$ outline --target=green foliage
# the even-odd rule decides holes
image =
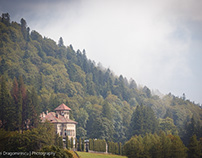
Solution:
[[[184,145],[179,137],[180,136],[166,135],[163,131],[159,136],[155,134],[154,135],[150,134],[145,135],[143,138],[139,135],[140,136],[135,136],[130,139],[130,140],[126,142],[123,148],[124,148],[124,154],[129,158],[130,158],[137,157],[135,158],[146,157],[148,158],[153,157],[158,158],[169,157],[178,158],[182,157],[186,157],[187,155],[186,153],[187,149]]]
[[[119,147],[118,143],[110,142],[108,142],[108,152],[110,153],[119,155],[120,153],[120,145]]]
[[[78,151],[82,151],[82,145],[81,138],[79,138],[78,147]]]
[[[173,134],[176,135],[178,134],[178,132],[177,128],[174,124],[173,119],[172,119],[168,117],[164,118],[166,119],[159,119],[159,124],[160,130],[165,131],[167,133]]]
[[[133,112],[130,125],[130,129],[131,136],[136,135],[145,135],[147,133],[152,133],[157,132],[158,128],[158,122],[155,115],[154,114],[153,110],[149,107],[148,107],[141,105],[142,106],[137,106],[136,110]]]
[[[110,111],[112,111],[108,102],[105,102],[103,106],[103,110],[102,113],[104,118],[105,116],[108,120],[112,120],[112,112]]]
[[[15,127],[13,127],[13,123],[15,122],[15,119],[13,115],[14,109],[15,111],[14,107],[11,106],[12,102],[10,94],[8,90],[6,81],[4,77],[2,75],[1,81],[0,98],[0,118],[1,122],[0,127],[5,129],[7,130],[11,130]]]
[[[106,141],[101,139],[93,139],[93,141],[91,140],[89,140],[90,146],[90,150],[101,152],[106,152]],[[92,144],[93,142],[93,146]]]
[[[64,138],[60,137],[58,139],[58,144],[59,148],[63,148],[63,139]]]
[[[84,139],[82,139],[82,151],[86,150],[84,149],[85,147]]]
[[[58,46],[60,47],[64,46],[64,43],[62,37],[59,38]]]
[[[75,149],[78,150],[78,147],[77,138],[75,138]]]
[[[200,122],[198,120],[197,122],[195,116],[193,116],[190,121],[190,122],[185,123],[185,127],[182,139],[184,140],[182,141],[186,144],[184,145],[188,145],[189,142],[191,137],[194,135],[196,135],[196,136],[198,140],[201,136],[202,138],[202,126],[200,126]]]
[[[93,150],[94,146],[93,145],[93,140],[91,139],[89,139],[89,150]]]
[[[201,156],[201,151],[199,141],[198,143],[196,135],[193,135],[190,139],[188,147],[188,157],[191,158],[197,158]]]
[[[71,147],[73,150],[73,137],[71,137]]]
[[[6,132],[5,130],[1,129],[0,132],[1,137],[0,138],[0,146],[2,146],[4,147],[0,149],[4,149],[7,151],[30,151],[37,151],[41,149],[43,147],[47,145],[52,145],[54,144],[55,130],[52,124],[51,124],[47,122],[42,125],[38,125],[40,126],[36,128],[34,128],[31,130],[24,131],[23,133],[17,132],[19,131],[11,132]]]
[[[118,151],[119,151],[118,155],[122,155],[122,143],[120,141],[118,144]]]
[[[70,141],[67,135],[66,138],[66,148],[69,149],[70,147]]]

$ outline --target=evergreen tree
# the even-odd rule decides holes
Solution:
[[[62,136],[59,136],[58,142],[59,142],[58,146],[61,148],[63,148],[63,140]]]
[[[191,158],[199,158],[201,154],[199,143],[197,140],[197,139],[196,135],[193,135],[190,139],[188,147],[188,157]]]
[[[189,143],[190,138],[194,135],[199,136],[200,134],[199,135],[200,127],[200,126],[197,122],[195,117],[193,116],[192,115],[191,122],[186,125],[185,128],[185,132],[183,138],[183,140],[185,144],[186,145],[190,144]]]
[[[78,150],[78,147],[77,138],[75,138],[75,149]]]
[[[170,139],[168,139],[170,138],[166,136],[165,132],[162,131],[160,134],[160,144],[161,150],[159,151],[163,158],[164,156],[166,158],[171,156],[171,151],[172,153],[171,149],[172,143]]]
[[[60,47],[64,46],[64,43],[62,37],[59,38],[58,46]]]
[[[73,137],[71,137],[71,147],[73,150]]]
[[[19,86],[19,93],[18,91],[19,95],[18,103],[18,107],[19,113],[18,111],[18,117],[21,121],[21,129],[22,131],[25,127],[24,128],[25,124],[24,124],[27,120],[26,115],[28,108],[27,110],[26,103],[26,95],[27,97],[26,91],[27,93],[26,87],[24,83],[22,75],[21,77],[20,75],[18,84]],[[21,114],[21,115],[20,117],[19,111]]]
[[[143,116],[143,106],[141,105],[142,106],[137,106],[136,110],[133,112],[130,125],[130,133],[131,133],[130,137],[135,135],[136,133],[136,135],[143,134],[143,125],[144,121]]]
[[[7,130],[13,129],[13,123],[15,118],[13,118],[13,114],[14,110],[12,107],[12,102],[11,97],[8,90],[5,78],[3,77],[5,76],[2,76],[1,81],[0,102],[0,117],[1,123],[3,128]]]
[[[23,101],[21,92],[20,90],[19,95],[17,107],[17,119],[16,117],[17,122],[17,126],[19,131],[21,131],[23,128],[22,111],[22,107]]]
[[[16,119],[12,121],[15,121],[13,122],[15,127],[15,130],[19,129],[19,123],[17,122],[18,118],[17,120],[18,116],[18,108],[19,94],[19,89],[17,80],[14,76],[12,91],[11,89],[11,95],[13,99],[13,104],[14,108],[13,108],[15,112],[15,114],[13,115],[15,118]]]
[[[119,155],[122,155],[122,144],[123,143],[119,142]]]
[[[9,13],[2,13],[2,17],[1,20],[5,25],[9,26],[10,24],[10,17]]]
[[[172,119],[173,119],[173,115],[171,110],[169,109],[167,109],[166,112],[165,116],[164,114],[164,119],[166,119],[168,117]]]
[[[144,107],[142,104],[141,106],[137,106],[136,110],[133,112],[130,125],[130,129],[129,130],[130,136],[139,135],[145,135],[147,133],[152,133],[157,132],[158,128],[158,122],[154,114],[153,110],[149,107]]]
[[[18,102],[18,98],[19,92],[18,82],[16,78],[17,77],[14,77],[12,91],[11,89],[11,94],[13,98],[15,104],[19,103]]]
[[[22,18],[20,22],[21,22],[21,31],[23,36],[26,41],[27,39],[27,28],[26,30],[27,25],[26,21]]]
[[[78,151],[82,151],[82,145],[81,138],[79,138],[78,147]]]
[[[171,150],[171,157],[175,158],[179,158],[186,157],[187,155],[187,149],[183,143],[179,136],[172,136],[171,139],[172,143]]]
[[[148,106],[144,107],[143,112],[144,120],[144,124],[143,128],[144,130],[144,134],[149,133],[154,133],[158,131],[158,122],[154,113],[151,107],[146,107]]]
[[[112,120],[112,116],[111,109],[109,103],[105,101],[103,107],[102,114],[104,118],[105,116],[108,120]]]
[[[67,135],[66,138],[66,147],[68,150],[70,146],[69,142],[69,139]]]
[[[93,140],[91,139],[89,139],[89,150],[93,150]]]
[[[8,69],[8,65],[6,64],[6,60],[4,58],[1,60],[0,67],[0,74],[4,74],[4,72]]]
[[[82,151],[84,151],[85,146],[84,139],[82,139]]]

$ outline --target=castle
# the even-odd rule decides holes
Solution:
[[[48,112],[48,111],[45,113],[43,112],[40,117],[41,117],[42,122],[49,121],[55,125],[56,130],[57,134],[58,134],[64,138],[67,136],[68,136],[70,140],[72,137],[74,141],[76,137],[76,124],[78,123],[70,119],[69,115],[69,111],[72,110],[64,104],[62,104],[55,108],[55,112]]]

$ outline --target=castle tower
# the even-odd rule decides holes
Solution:
[[[56,113],[57,114],[55,115],[59,114],[63,116],[68,119],[70,118],[69,115],[69,111],[72,110],[68,107],[67,107],[64,103],[60,105],[55,109]],[[58,116],[59,116],[60,115],[58,115]]]

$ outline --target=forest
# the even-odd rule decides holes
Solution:
[[[126,154],[131,154],[129,148],[136,143],[149,137],[152,139],[161,140],[160,136],[155,135],[159,132],[171,145],[174,139],[180,140],[185,151],[192,138],[197,142],[197,151],[201,153],[202,135],[202,107],[187,99],[184,93],[181,98],[170,93],[162,96],[158,96],[145,86],[139,86],[134,79],[128,79],[121,75],[117,76],[113,71],[102,66],[87,58],[86,51],[75,50],[71,44],[65,47],[62,37],[56,42],[50,38],[44,37],[34,30],[31,31],[23,17],[19,23],[10,20],[10,15],[4,12],[0,18],[0,122],[0,132],[10,131],[10,133],[18,131],[22,134],[32,132],[39,129],[41,125],[39,116],[44,110],[52,111],[59,105],[63,103],[72,109],[70,118],[78,122],[77,129],[77,139],[102,139],[102,140],[125,144],[123,148]],[[0,146],[5,138],[1,133],[0,142]],[[44,145],[37,147],[38,151]]]

